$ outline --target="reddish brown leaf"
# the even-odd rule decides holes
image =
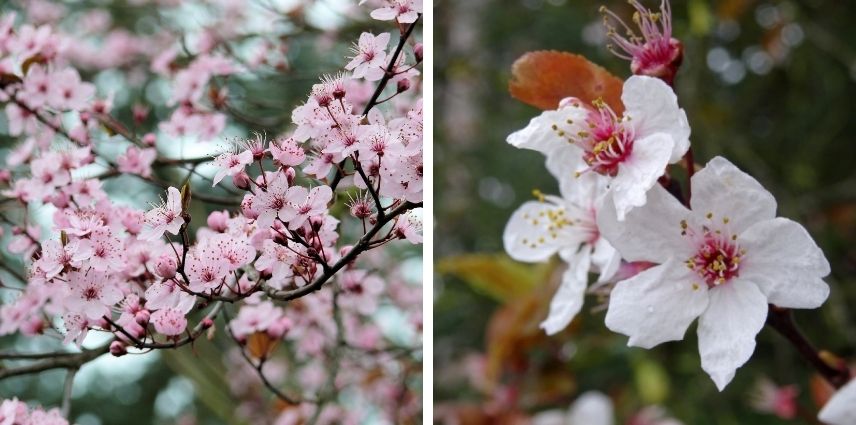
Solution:
[[[606,70],[580,55],[565,52],[549,51],[537,51],[524,54],[512,65],[512,78],[509,84],[509,90],[512,96],[521,101],[544,110],[556,109],[561,99],[568,97],[576,97],[588,103],[601,97],[616,113],[622,113],[624,108],[620,99],[623,82]]]

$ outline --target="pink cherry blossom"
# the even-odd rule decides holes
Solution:
[[[187,328],[187,320],[184,315],[180,310],[173,308],[166,308],[154,312],[151,316],[151,322],[154,326],[156,331],[164,335],[171,336],[180,335]]]
[[[422,10],[422,0],[384,0],[385,6],[371,12],[371,17],[378,20],[396,20],[400,23],[406,24],[415,22]]]
[[[91,320],[97,320],[104,316],[111,316],[111,307],[123,299],[123,293],[108,276],[101,272],[90,269],[81,271],[74,271],[68,274],[68,285],[71,291],[65,302],[66,307],[73,312],[79,313]]]
[[[225,176],[233,176],[244,171],[245,167],[253,162],[253,153],[247,149],[240,152],[225,152],[217,156],[214,161],[214,165],[219,168],[213,179],[213,183],[212,186],[216,186]]]
[[[359,42],[353,49],[354,55],[351,60],[344,68],[353,72],[353,78],[364,78],[369,81],[375,81],[381,79],[385,73],[386,59],[386,49],[390,39],[390,33],[383,33],[376,36],[370,33],[366,32],[361,34]]]
[[[178,234],[181,227],[185,222],[182,216],[183,211],[182,207],[181,194],[175,187],[169,187],[167,193],[167,199],[160,205],[145,213],[145,223],[147,227],[140,236],[144,240],[160,239],[166,231],[174,235]]]
[[[140,149],[134,146],[130,146],[123,154],[118,157],[116,161],[120,172],[140,175],[143,177],[151,177],[151,166],[157,156],[157,152],[154,148],[146,149]]]

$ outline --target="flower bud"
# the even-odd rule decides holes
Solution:
[[[166,279],[172,278],[176,275],[177,267],[176,259],[168,253],[164,253],[158,257],[155,267],[155,272],[160,276]]]
[[[151,133],[148,133],[143,136],[142,141],[146,146],[153,147],[156,145],[156,139],[157,141],[155,134]]]
[[[413,48],[414,56],[417,62],[421,62],[423,59],[423,44],[421,43],[416,43]]]
[[[211,318],[205,317],[201,322],[202,329],[206,329],[211,328],[214,324],[213,320]]]
[[[410,87],[411,85],[409,79],[404,78],[404,79],[399,80],[397,83],[397,93],[401,93],[406,91],[411,88]]]
[[[207,219],[207,225],[213,230],[217,232],[222,233],[226,231],[228,227],[228,221],[230,217],[228,211],[215,211],[210,214]]]
[[[247,190],[250,188],[251,182],[249,175],[243,170],[238,173],[232,176],[232,180],[234,185],[238,188],[242,190]]]
[[[149,109],[147,106],[140,104],[135,104],[132,109],[133,117],[134,121],[138,124],[144,123],[147,118],[149,113]]]
[[[241,211],[244,216],[249,219],[256,219],[259,215],[258,211],[254,210],[253,204],[254,196],[250,194],[246,194],[244,198],[241,203]]]
[[[296,176],[296,172],[293,167],[289,167],[284,170],[287,180],[289,186],[292,186]]]
[[[127,354],[126,346],[120,341],[113,341],[110,345],[109,350],[112,355],[116,357],[120,357]]]
[[[309,222],[313,231],[316,233],[321,229],[324,223],[324,219],[321,217],[309,217]]]
[[[2,169],[4,170],[0,170],[0,183],[5,184],[9,183],[11,180],[11,171],[10,171],[6,169]]]
[[[141,326],[147,326],[150,320],[150,313],[148,310],[144,309],[139,311],[135,314],[135,321]]]

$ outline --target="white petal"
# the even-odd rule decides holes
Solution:
[[[670,260],[664,264],[651,268],[617,284],[610,296],[610,301],[605,322],[608,329],[630,336],[628,345],[650,348],[663,342],[683,339],[687,328],[708,306],[708,292],[706,284],[693,282],[698,280],[696,275],[677,260]]]
[[[692,249],[686,239],[682,235],[681,221],[689,218],[692,214],[661,186],[657,185],[647,193],[647,204],[628,213],[624,221],[619,221],[610,194],[606,197],[598,213],[597,222],[600,232],[621,254],[626,261],[648,261],[662,264],[671,257],[690,258]]]
[[[551,302],[549,316],[539,325],[549,335],[556,334],[566,327],[580,310],[583,304],[591,262],[591,246],[586,244],[569,260],[568,269],[563,273],[561,284]]]
[[[519,261],[534,262],[544,261],[563,248],[569,248],[575,251],[588,237],[588,233],[578,226],[570,225],[565,225],[557,229],[549,217],[558,215],[562,210],[565,217],[570,219],[564,206],[551,202],[528,201],[519,207],[513,214],[505,228],[503,239],[506,252],[513,258]],[[552,198],[560,202],[559,198]]]
[[[586,173],[577,175],[579,171],[585,170],[588,166],[583,159],[583,151],[575,145],[568,144],[565,146],[554,149],[546,158],[546,167],[559,182],[560,192],[565,199],[580,206],[590,204],[596,192],[604,193],[609,178],[596,173]]]
[[[763,327],[766,320],[768,307],[766,298],[754,283],[744,279],[735,279],[708,290],[710,301],[707,310],[701,315],[698,328],[699,348],[702,368],[709,374],[720,391],[731,381],[737,368],[741,366],[751,357],[755,347],[755,337]]]
[[[558,149],[572,145],[567,139],[559,135],[558,131],[564,131],[569,134],[574,134],[579,131],[576,127],[580,124],[568,124],[569,119],[572,123],[583,123],[587,113],[585,108],[568,106],[561,109],[546,111],[531,120],[529,124],[523,129],[515,132],[508,136],[507,142],[515,147],[535,150],[548,156]]]
[[[642,76],[632,76],[623,85],[622,100],[625,106],[625,115],[631,118],[637,137],[645,137],[657,133],[666,133],[674,140],[668,163],[677,163],[689,148],[690,127],[685,112],[679,108],[676,95],[670,87],[658,78]]]
[[[759,182],[749,175],[743,172],[727,160],[721,157],[715,157],[700,171],[693,176],[691,206],[692,210],[700,214],[713,213],[713,220],[720,221],[727,217],[729,221],[729,228],[736,233],[740,233],[751,225],[760,221],[772,219],[776,216],[776,201],[772,194],[764,188]]]
[[[738,243],[746,252],[739,271],[740,277],[756,283],[769,302],[781,307],[794,308],[817,308],[828,298],[829,287],[821,278],[830,273],[830,266],[822,251],[804,228],[800,224],[785,218],[776,218],[755,224],[739,236]]]
[[[592,258],[592,262],[600,273],[598,278],[598,282],[603,282],[607,281],[613,277],[619,268],[621,263],[621,256],[618,252],[606,239],[601,237],[595,244]]]
[[[827,402],[819,413],[818,418],[827,425],[849,425],[856,424],[856,378],[847,384],[834,394],[832,398]]]
[[[611,190],[614,195],[614,201],[619,220],[624,220],[626,213],[635,207],[639,207],[645,204],[647,191],[656,184],[659,177],[663,175],[668,162],[673,143],[670,137],[663,133],[658,133],[635,141],[631,155],[619,166],[618,174],[611,180]]]
[[[614,414],[613,405],[610,399],[605,395],[599,392],[593,391],[589,391],[579,396],[570,409],[567,424],[576,425],[576,424],[591,425],[612,425],[614,422]]]

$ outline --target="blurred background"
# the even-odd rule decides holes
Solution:
[[[504,142],[508,134],[525,126],[539,111],[510,98],[507,88],[512,62],[527,51],[550,49],[580,53],[624,79],[630,75],[629,64],[608,53],[599,7],[603,4],[629,21],[633,9],[624,1],[515,0],[435,1],[435,111],[436,262],[434,282],[435,402],[440,411],[472,423],[500,423],[522,418],[544,409],[568,406],[583,390],[606,392],[616,405],[618,423],[626,423],[644,406],[658,405],[687,425],[814,423],[816,400],[827,391],[789,344],[767,327],[760,333],[755,354],[721,395],[700,367],[693,325],[683,342],[665,344],[650,351],[626,347],[626,337],[609,332],[603,324],[602,300],[588,295],[584,309],[567,331],[548,339],[539,328],[557,283],[555,264],[535,266],[514,263],[503,255],[501,233],[512,211],[531,196],[532,188],[559,193],[540,153],[512,148]],[[721,154],[758,179],[779,201],[779,214],[803,223],[823,248],[832,266],[830,299],[820,310],[796,312],[797,321],[815,344],[852,360],[856,351],[856,295],[856,124],[852,99],[856,96],[856,3],[827,0],[783,1],[726,0],[718,1],[672,1],[674,36],[685,44],[684,61],[674,87],[690,121],[696,162],[702,164]],[[763,379],[797,387],[800,410],[791,422],[751,406]],[[659,4],[651,0],[642,3],[655,10]]]
[[[275,137],[291,127],[291,110],[304,102],[322,74],[333,74],[342,69],[351,55],[351,45],[363,31],[395,31],[392,25],[367,18],[374,2],[362,8],[350,0],[78,0],[74,1],[0,0],[0,16],[17,13],[17,24],[46,25],[75,41],[73,63],[80,71],[82,79],[96,84],[99,98],[112,98],[112,115],[140,135],[150,132],[157,134],[159,155],[171,157],[203,157],[222,149],[229,139],[250,137],[256,131]],[[286,406],[276,406],[253,370],[246,365],[219,322],[213,342],[202,338],[192,346],[118,358],[106,355],[86,365],[75,377],[70,420],[80,425],[122,424],[137,425],[162,424],[257,424],[272,405],[277,412]],[[166,121],[175,108],[165,106],[172,90],[169,80],[150,71],[153,57],[180,43],[177,62],[182,66],[197,52],[196,46],[212,39],[223,42],[237,61],[262,63],[253,70],[216,82],[230,94],[230,115],[223,133],[210,141],[189,137],[170,137],[158,129],[158,123]],[[0,399],[15,397],[50,408],[59,406],[67,371],[59,369],[0,381]],[[126,174],[104,182],[104,188],[115,203],[145,209],[163,195],[163,189]],[[387,249],[391,279],[402,279],[414,288],[422,285],[421,247],[394,243]],[[419,338],[408,330],[399,309],[383,305],[374,317],[386,337],[402,345],[416,344]],[[34,337],[0,336],[0,351],[47,352],[64,348],[54,335]],[[211,187],[210,178],[217,169],[210,164],[199,166],[190,178],[195,196],[206,195],[234,200],[234,192]],[[93,136],[101,151],[113,160],[129,146],[121,136],[97,132]],[[43,238],[57,238],[50,230],[54,208],[46,204],[27,211],[31,224],[41,228]],[[5,249],[13,237],[10,225],[0,235],[0,265],[23,272],[24,260]],[[0,111],[0,167],[7,167],[6,158],[21,141],[8,136],[6,114]],[[194,200],[191,209],[193,234],[210,212],[228,207]],[[156,168],[154,178],[177,185],[190,173],[183,167]],[[266,374],[279,384],[294,377],[283,366],[270,363]],[[0,204],[0,214],[22,223],[24,214],[12,203]],[[357,226],[350,222],[342,228],[342,241],[359,238]],[[91,331],[84,347],[102,345],[107,336]],[[134,123],[134,107],[149,108],[148,118]],[[407,384],[416,390],[422,387],[416,365]],[[18,295],[15,291],[0,290],[0,299],[5,304]],[[17,278],[0,269],[0,280],[18,284]],[[343,394],[344,404],[360,402],[359,394]],[[413,365],[421,364],[421,352],[411,358]],[[77,119],[66,115],[66,124]],[[229,307],[233,318],[238,309]],[[18,365],[10,361],[0,367]],[[374,90],[370,83],[361,89]]]

